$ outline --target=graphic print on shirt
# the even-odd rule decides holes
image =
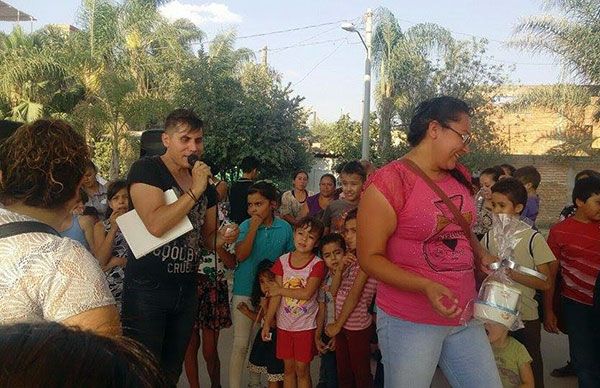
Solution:
[[[160,256],[163,262],[168,260],[167,269],[167,273],[197,273],[201,251],[204,245],[200,231],[204,222],[204,217],[207,211],[208,198],[204,194],[187,216],[195,229],[173,241],[158,248],[153,251],[154,255]],[[186,194],[177,187],[172,187],[178,197]],[[181,239],[185,239],[185,245],[180,243]]]
[[[423,244],[424,256],[429,266],[436,272],[445,272],[452,271],[459,272],[472,270],[473,266],[472,261],[465,261],[465,257],[473,256],[469,252],[471,249],[468,241],[465,237],[461,227],[458,223],[454,221],[454,217],[451,211],[442,200],[434,202],[436,208],[436,222],[435,229],[432,236],[427,239]],[[462,213],[464,201],[463,195],[452,195],[450,199],[470,225],[473,216],[471,212]],[[447,230],[450,225],[455,225],[451,230]]]
[[[307,306],[306,305],[308,301],[306,300],[302,300],[286,297],[284,297],[284,311],[288,314],[290,314],[296,317],[302,316],[308,312]],[[284,280],[283,284],[283,288],[296,289],[302,288],[306,286],[306,280],[300,277],[291,277]]]

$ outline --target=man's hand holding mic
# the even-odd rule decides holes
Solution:
[[[196,199],[199,199],[205,191],[207,187],[212,176],[211,170],[208,165],[199,160],[198,156],[194,154],[188,156],[188,163],[190,164],[191,168],[190,172],[192,177],[192,181],[191,190]]]

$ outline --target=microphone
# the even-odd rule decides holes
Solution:
[[[195,154],[192,154],[187,157],[187,160],[190,166],[190,174],[192,169],[196,162],[200,161],[200,160],[199,156]],[[208,177],[208,183],[213,186],[216,186],[216,182],[217,183],[212,175]]]

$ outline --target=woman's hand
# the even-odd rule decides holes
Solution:
[[[448,318],[455,318],[463,311],[458,305],[458,300],[452,292],[446,287],[441,284],[431,281],[427,283],[424,289],[424,293],[427,297],[430,303],[436,312],[441,315]]]

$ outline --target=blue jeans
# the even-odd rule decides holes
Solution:
[[[122,315],[125,335],[140,342],[155,356],[170,386],[176,386],[180,375],[185,354],[197,313],[196,283],[192,283],[188,285],[165,285],[153,280],[136,278],[130,279],[126,277],[124,286]]]
[[[486,334],[481,322],[473,320],[466,326],[439,326],[409,322],[389,315],[379,308],[378,312],[377,329],[379,344],[383,359],[385,387],[429,388],[438,363],[452,387],[494,388],[502,386],[495,360]]]
[[[600,333],[599,334],[600,327],[595,326],[593,307],[580,303],[568,298],[563,297],[562,302],[563,314],[568,332],[570,354],[578,380],[578,384],[580,388],[600,387],[600,349],[598,349]]]

